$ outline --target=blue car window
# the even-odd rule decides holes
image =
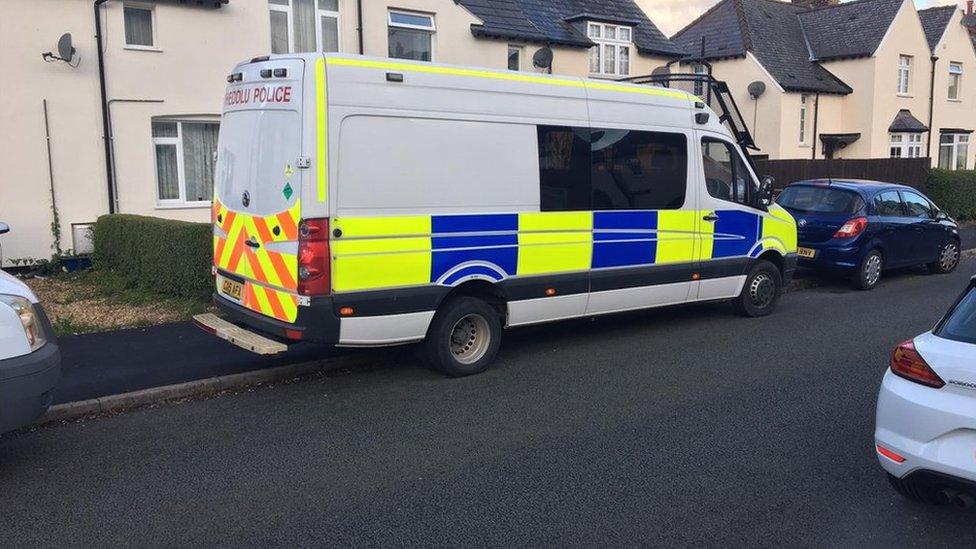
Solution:
[[[946,339],[970,343],[976,343],[976,288],[973,288],[961,299],[937,328],[935,334]]]
[[[888,217],[900,217],[905,215],[902,208],[902,204],[898,192],[894,191],[883,192],[876,196],[875,201],[875,208],[877,215]]]
[[[902,194],[906,208],[910,217],[924,218],[928,218],[932,217],[932,206],[926,199],[916,193],[908,192],[903,192]]]
[[[776,202],[785,208],[795,211],[805,213],[840,214],[855,214],[863,208],[864,202],[857,193],[846,190],[833,188],[799,185],[787,187],[777,198]]]

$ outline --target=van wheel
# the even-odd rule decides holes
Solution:
[[[942,247],[939,253],[939,257],[937,261],[927,264],[929,271],[938,274],[945,274],[953,272],[959,264],[960,254],[959,242],[955,240],[951,240]]]
[[[759,260],[750,271],[740,296],[733,301],[733,306],[738,314],[749,317],[759,317],[768,315],[775,309],[782,292],[782,277],[777,267],[771,262],[764,260]]]
[[[498,312],[484,301],[469,297],[460,297],[451,300],[443,305],[434,317],[423,345],[425,357],[432,368],[448,376],[461,377],[480,373],[486,370],[496,357],[501,341],[502,324]]]
[[[862,260],[858,267],[853,279],[853,284],[856,289],[865,290],[870,290],[874,288],[880,280],[883,267],[883,258],[878,250],[871,250]]]

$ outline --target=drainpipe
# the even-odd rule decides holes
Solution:
[[[364,47],[364,31],[363,8],[363,0],[357,0],[358,24],[358,42],[359,54],[361,55],[365,54]]]
[[[812,153],[812,159],[816,161],[817,155],[818,129],[819,113],[819,104],[820,94],[819,92],[815,94],[815,104],[813,132]]]
[[[927,155],[931,163],[932,157],[932,142],[933,132],[934,110],[934,92],[938,57],[933,55],[931,59],[932,66],[930,82],[930,94],[929,107],[927,149]]]
[[[95,33],[100,90],[103,133],[103,138],[108,199],[108,209],[110,214],[117,213],[115,185],[113,176],[111,144],[109,138],[111,133],[109,120],[103,47],[100,6],[109,0],[94,0]]]

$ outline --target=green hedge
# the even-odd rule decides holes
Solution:
[[[99,270],[110,271],[120,276],[128,286],[168,296],[208,299],[213,289],[211,275],[213,236],[211,225],[124,214],[100,216],[95,226],[93,266]]]
[[[936,204],[955,218],[961,220],[976,220],[976,171],[952,171],[933,169],[930,174],[927,186],[927,193]]]

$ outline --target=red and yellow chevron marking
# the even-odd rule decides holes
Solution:
[[[245,290],[245,306],[278,319],[292,321],[297,314],[296,298],[291,294],[297,291],[297,258],[295,254],[268,250],[268,244],[297,241],[301,207],[299,200],[288,210],[267,216],[258,216],[230,210],[218,200],[214,200],[212,216],[216,229],[214,236],[214,264],[218,269],[255,281],[254,291]],[[244,244],[251,238],[262,245],[256,249]],[[221,231],[226,237],[220,236]]]
[[[252,310],[284,322],[292,323],[296,320],[298,311],[298,299],[297,295],[281,291],[246,281],[244,290],[243,303],[245,307]]]

